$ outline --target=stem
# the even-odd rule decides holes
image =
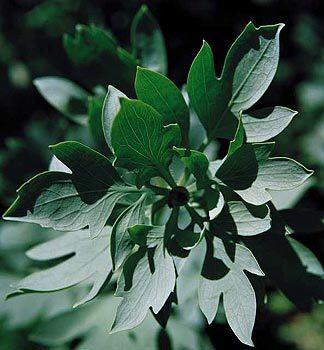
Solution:
[[[161,175],[171,188],[173,188],[177,186],[177,185],[171,174],[169,170],[164,168],[165,167],[157,166],[158,169]]]

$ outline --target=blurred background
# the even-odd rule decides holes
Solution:
[[[169,61],[168,76],[180,86],[185,83],[190,65],[204,38],[211,45],[214,53],[216,70],[219,75],[228,48],[249,21],[253,21],[256,26],[281,22],[286,24],[281,37],[281,54],[279,66],[275,79],[257,107],[280,105],[300,111],[289,127],[276,139],[275,153],[296,159],[307,167],[316,170],[313,180],[284,200],[277,198],[280,208],[295,207],[323,210],[324,176],[324,18],[320,0],[247,0],[243,1],[215,0],[156,0],[146,3],[159,23],[165,38]],[[39,94],[32,83],[33,79],[42,76],[61,76],[70,79],[86,89],[92,89],[97,82],[107,87],[115,77],[107,78],[98,67],[94,70],[87,66],[77,66],[71,63],[62,45],[62,37],[64,33],[74,34],[76,24],[94,23],[112,32],[124,48],[130,47],[129,34],[131,20],[143,2],[132,0],[44,0],[0,0],[0,134],[0,205],[2,213],[15,196],[15,189],[33,175],[48,168],[50,157],[47,146],[65,139],[88,139],[87,131],[59,114]],[[311,313],[299,313],[291,303],[278,292],[273,291],[268,298],[268,308],[258,314],[254,335],[256,349],[324,350],[324,306],[316,306]],[[45,299],[40,303],[34,304],[28,309],[27,303],[0,302],[0,350],[51,349],[59,350],[77,348],[79,335],[48,346],[34,341],[30,336],[45,316],[52,315],[53,303],[49,305]],[[0,298],[5,295],[7,282],[15,280],[34,268],[24,254],[29,247],[50,237],[52,233],[38,228],[23,225],[19,228],[2,222],[0,226]],[[228,327],[221,319],[205,330],[215,349],[248,349],[239,343]],[[299,234],[298,239],[313,251],[318,258],[322,261],[324,248],[323,231],[310,234]],[[108,70],[110,62],[106,61],[103,66]],[[305,217],[304,225],[308,224]]]

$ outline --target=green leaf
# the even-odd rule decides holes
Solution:
[[[83,89],[71,81],[60,77],[42,77],[34,80],[34,84],[38,91],[48,103],[68,118],[77,123],[84,125],[87,121],[87,102],[89,94]]]
[[[191,107],[195,110],[200,121],[205,128],[208,135],[213,128],[215,121],[217,118],[216,111],[217,113],[217,95],[219,92],[219,81],[216,77],[214,66],[213,52],[207,42],[204,41],[202,47],[195,58],[188,74],[187,87]]]
[[[166,75],[167,71],[167,55],[163,35],[158,24],[146,5],[142,5],[140,9],[133,19],[131,30],[131,40],[133,55],[138,58],[143,66]]]
[[[257,28],[250,22],[243,31],[231,47],[226,57],[221,77],[223,94],[228,98],[230,95],[230,99],[224,102],[223,110],[230,109],[232,113],[236,114],[243,110],[250,108],[253,104],[257,102],[267,89],[271,82],[275,74],[279,59],[279,35],[284,25],[280,24],[264,26]]]
[[[163,118],[163,124],[166,125],[176,123],[180,126],[184,144],[188,144],[189,120],[189,110],[181,92],[171,80],[159,73],[144,68],[138,67],[135,82],[135,88],[138,99],[146,103],[156,109],[160,113]]]
[[[198,232],[196,232],[192,229],[193,230],[183,230],[177,229],[175,232],[175,238],[176,242],[180,245],[180,247],[186,250],[190,250],[194,248],[200,243],[204,236],[206,232],[206,226],[204,226],[204,228]]]
[[[285,234],[285,227],[279,227],[276,222],[277,218],[272,214],[272,221],[273,219],[272,229],[265,234],[259,235],[252,237],[242,237],[243,241],[253,252],[269,281],[282,291],[286,296],[290,300],[300,309],[304,311],[310,310],[315,300],[324,300],[324,285],[322,276],[316,275],[307,271],[320,271],[317,266],[312,264],[306,267],[306,262],[304,254],[297,250],[293,247]]]
[[[121,99],[121,108],[113,122],[111,133],[111,142],[116,158],[115,165],[123,167],[130,170],[134,170],[138,172],[138,181],[142,184],[153,176],[158,176],[164,174],[170,163],[172,158],[172,147],[177,146],[180,142],[180,129],[177,125],[171,124],[167,126],[163,126],[163,119],[159,113],[150,106],[140,101],[136,100]]]
[[[174,150],[190,173],[194,175],[197,181],[197,188],[201,188],[208,184],[210,181],[207,175],[208,167],[209,167],[209,163],[208,159],[204,153],[198,151],[181,148],[173,147]]]
[[[224,308],[227,320],[233,331],[242,343],[253,346],[251,337],[256,315],[256,297],[252,286],[244,271],[245,270],[249,272],[260,276],[264,275],[256,260],[250,251],[242,245],[235,244],[235,250],[234,261],[229,257],[224,244],[221,239],[214,237],[214,252],[212,256],[218,260],[214,260],[210,257],[205,260],[205,271],[203,270],[198,292],[199,304],[209,323],[211,323],[216,315],[221,295],[223,295],[223,300]],[[220,271],[218,264],[224,267]],[[216,274],[217,270],[223,273]],[[206,271],[206,263],[207,267],[208,271]]]
[[[322,277],[324,277],[324,270],[320,262],[312,251],[302,244],[296,240],[291,237],[287,237],[288,240],[294,250],[298,256],[302,263],[306,268],[307,273],[308,273]]]
[[[94,142],[100,151],[106,150],[106,144],[102,124],[102,114],[103,106],[105,95],[101,94],[99,94],[90,97],[88,101],[89,128]]]
[[[226,57],[220,79],[216,78],[212,52],[208,44],[204,42],[203,46],[192,64],[188,78],[188,93],[193,107],[207,131],[208,138],[212,140],[215,136],[231,139],[235,132],[237,122],[236,118],[240,111],[248,109],[257,102],[267,89],[273,78],[277,68],[279,57],[279,34],[284,25],[261,26],[257,28],[250,22],[231,47]]]
[[[53,153],[72,170],[72,174],[61,172],[47,172],[39,174],[24,184],[18,191],[18,198],[6,212],[3,217],[8,220],[30,222],[37,223],[44,227],[49,227],[63,231],[79,230],[89,225],[91,237],[95,237],[101,232],[117,202],[130,193],[139,192],[134,187],[126,186],[108,160],[104,156],[77,142],[64,142],[52,147]]]
[[[274,190],[276,191],[292,189],[299,186],[308,178],[312,175],[313,171],[307,169],[297,162],[291,159],[283,157],[268,158],[274,144],[268,143],[264,144],[244,145],[224,160],[216,173],[216,177],[232,189],[246,202],[256,205],[261,205],[271,200],[271,196],[266,190]]]
[[[242,113],[242,120],[245,132],[246,132],[247,142],[263,142],[268,140],[276,136],[282,132],[289,124],[297,112],[290,109],[284,107],[276,106],[277,107],[265,108],[247,113],[248,114]]]
[[[144,319],[150,307],[156,315],[162,308],[175,286],[176,275],[172,257],[163,248],[163,240],[154,250],[153,258],[149,251],[140,250],[127,259],[124,266],[123,272],[118,281],[118,285],[116,295],[124,297],[117,310],[116,318],[111,331],[112,333],[133,328],[140,324]],[[129,280],[131,280],[131,286],[129,286]]]
[[[107,94],[104,103],[102,113],[102,127],[105,139],[110,149],[112,150],[111,139],[111,130],[112,124],[115,118],[119,111],[120,107],[120,103],[119,99],[128,97],[123,93],[114,87],[109,84]]]
[[[113,37],[104,30],[92,24],[88,26],[78,24],[75,29],[76,30],[75,37],[65,34],[63,38],[63,45],[66,51],[68,56],[73,63],[80,65],[88,64],[99,59],[101,54],[105,52],[109,53],[113,55],[117,55],[117,44]]]
[[[115,222],[112,229],[111,240],[111,254],[113,262],[114,270],[119,268],[125,259],[132,251],[134,244],[130,237],[128,233],[128,228],[138,224],[145,224],[145,207],[147,196],[146,194],[143,194],[138,200],[123,211]]]
[[[242,116],[240,115],[238,124],[236,132],[233,140],[231,141],[230,142],[229,149],[227,155],[228,156],[232,154],[242,146],[246,141],[245,130],[243,126],[242,120]]]
[[[112,264],[109,252],[110,228],[105,228],[99,236],[94,240],[90,238],[88,230],[82,230],[75,232],[68,233],[60,237],[45,243],[38,245],[27,252],[28,257],[40,261],[45,261],[67,257],[66,260],[52,267],[32,274],[23,279],[15,286],[18,290],[11,295],[18,295],[25,292],[49,292],[68,288],[79,284],[85,282],[91,285],[91,289],[87,295],[74,306],[80,305],[94,298],[99,292],[105,282],[109,281],[112,267]],[[72,253],[73,255],[68,258]]]
[[[240,202],[236,201],[229,201],[225,206],[221,212],[213,222],[219,231],[234,235],[251,236],[259,234],[266,231],[270,229],[271,225],[271,221],[269,208],[265,205],[257,207]]]
[[[140,225],[134,225],[128,229],[129,234],[133,242],[139,245],[140,246],[152,248],[159,244],[164,237],[165,227],[163,226]]]

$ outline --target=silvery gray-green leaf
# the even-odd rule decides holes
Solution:
[[[246,132],[247,142],[253,143],[254,142],[263,142],[273,138],[283,131],[289,124],[297,113],[297,112],[285,107],[277,106],[275,107],[271,107],[265,108],[242,114],[242,120],[245,132]]]
[[[15,294],[27,292],[49,292],[68,288],[79,284],[83,282],[89,284],[91,288],[87,295],[75,304],[76,307],[92,299],[97,295],[104,284],[110,279],[112,267],[112,263],[109,251],[110,234],[111,229],[107,226],[96,239],[90,239],[88,230],[82,230],[69,233],[45,243],[38,245],[27,252],[27,255],[34,260],[45,261],[67,257],[65,261],[47,269],[33,273],[20,281],[15,286],[16,290]]]
[[[227,233],[234,235],[252,236],[260,233],[265,232],[270,229],[271,225],[271,220],[269,208],[265,205],[260,206],[256,207],[257,206],[248,205],[242,202],[236,201],[231,201],[226,203],[227,204],[213,222],[217,228]]]
[[[235,250],[233,262],[229,256],[221,239],[214,237],[214,250],[213,257],[217,259],[225,268],[223,274],[212,279],[208,279],[207,277],[201,276],[198,294],[200,308],[205,315],[210,324],[216,315],[221,295],[223,295],[223,301],[226,317],[229,324],[233,331],[242,343],[253,346],[251,337],[256,315],[256,300],[255,293],[251,284],[243,270],[260,276],[264,275],[262,271],[250,250],[242,245],[235,244]],[[215,268],[217,268],[217,263],[215,263]]]
[[[112,229],[111,240],[111,256],[113,261],[114,269],[118,269],[121,265],[125,259],[132,251],[134,244],[129,235],[128,230],[132,226],[140,224],[145,224],[145,212],[146,206],[145,206],[147,197],[146,194],[142,194],[140,198],[122,212],[115,222]]]
[[[116,332],[133,328],[140,324],[145,319],[150,307],[156,315],[161,309],[171,293],[174,289],[176,276],[173,260],[169,253],[163,249],[163,243],[155,248],[153,257],[147,252],[138,251],[135,255],[129,257],[123,268],[124,272],[120,277],[117,288],[116,295],[123,298],[118,308],[115,320],[111,332]],[[154,270],[153,272],[149,259],[153,259],[154,265]],[[131,277],[125,271],[133,271]],[[130,285],[129,277],[132,280]]]
[[[67,117],[78,123],[83,125],[86,124],[87,118],[87,101],[89,94],[82,88],[71,81],[61,77],[42,77],[34,80],[34,85],[47,102]]]

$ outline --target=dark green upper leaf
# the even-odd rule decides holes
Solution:
[[[151,177],[161,175],[161,172],[165,172],[171,161],[173,152],[171,147],[179,145],[181,139],[179,126],[173,124],[166,126],[163,125],[163,119],[159,113],[150,106],[140,101],[136,100],[121,99],[121,108],[114,120],[111,131],[111,142],[116,158],[115,165],[123,167],[131,170],[135,170],[141,174],[138,178],[139,182],[143,183]]]
[[[104,30],[94,25],[87,26],[78,24],[76,28],[75,38],[67,34],[63,38],[63,44],[66,51],[71,61],[77,64],[89,64],[89,63],[97,60],[103,52],[106,52],[116,56],[117,52],[117,44],[113,37]]]
[[[183,140],[186,145],[188,142],[189,120],[189,110],[181,92],[180,91],[173,82],[163,75],[144,68],[138,67],[135,82],[135,88],[138,99],[150,105],[158,111],[163,118],[163,124],[166,125],[176,123],[180,126]]]
[[[130,193],[137,192],[135,188],[124,185],[116,171],[104,156],[77,142],[64,142],[52,147],[53,153],[72,170],[72,174],[61,172],[46,172],[36,176],[24,184],[18,191],[18,198],[3,216],[9,220],[31,222],[37,223],[45,227],[51,227],[57,230],[67,231],[80,229],[89,226],[91,236],[97,236],[105,225],[116,203]]]
[[[250,22],[231,47],[226,57],[221,76],[218,80],[215,75],[212,51],[208,44],[204,42],[203,46],[193,63],[188,76],[188,93],[192,105],[206,129],[210,139],[216,136],[226,138],[233,138],[237,122],[235,118],[241,110],[246,110],[259,100],[271,83],[277,68],[279,56],[279,33],[284,25],[263,26],[256,28]]]

